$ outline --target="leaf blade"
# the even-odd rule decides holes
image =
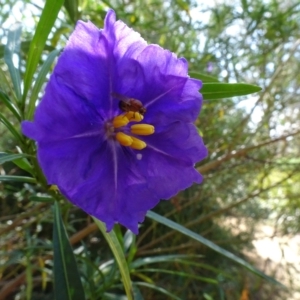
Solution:
[[[8,130],[12,133],[17,140],[21,142],[23,141],[23,137],[14,127],[6,117],[1,113],[0,114],[0,122],[4,124]]]
[[[17,23],[13,25],[9,31],[7,38],[7,43],[4,50],[4,59],[8,67],[9,72],[11,77],[14,89],[15,94],[17,98],[18,102],[20,102],[21,98],[21,80],[20,75],[19,68],[16,68],[13,61],[13,57],[15,54],[19,56],[21,42],[20,41],[22,29],[21,23]]]
[[[206,74],[195,72],[191,72],[190,71],[189,76],[192,78],[201,80],[204,83],[214,82],[218,82],[220,81],[216,78],[212,76]]]
[[[135,282],[134,285],[139,286],[146,287],[152,289],[161,293],[166,296],[167,296],[171,299],[179,300],[182,298],[180,298],[175,295],[171,293],[167,290],[163,288],[153,284],[151,284],[144,282]]]
[[[264,279],[268,280],[268,281],[284,287],[284,285],[260,271],[255,268],[250,264],[233,254],[201,236],[179,224],[166,218],[151,211],[147,211],[147,216],[153,220],[177,231],[203,244],[209,248],[232,260],[233,261],[246,268],[253,273]]]
[[[6,175],[0,175],[0,182],[3,181],[12,181],[16,182],[31,183],[36,184],[36,180],[34,178],[30,177],[22,176]]]
[[[20,114],[18,110],[10,100],[8,96],[2,91],[0,89],[0,98],[5,105],[14,115],[17,119],[18,121],[22,121],[20,120],[22,119]]]
[[[107,241],[111,249],[118,264],[123,281],[123,283],[128,300],[133,300],[133,291],[128,266],[124,255],[123,250],[115,233],[112,231],[108,233],[106,232],[106,228],[104,224],[100,221],[97,219],[93,217],[93,218],[95,222]]]
[[[37,98],[40,91],[48,73],[49,72],[54,60],[56,57],[60,52],[60,50],[53,50],[49,55],[44,63],[41,68],[33,87],[30,98],[28,106],[26,119],[31,120],[33,116],[34,111]]]
[[[0,165],[6,162],[13,161],[16,159],[27,157],[28,157],[28,155],[21,153],[16,154],[14,153],[10,153],[0,152]]]
[[[79,0],[65,0],[64,3],[65,8],[67,11],[70,17],[71,21],[75,24],[76,22],[79,18],[78,1]]]
[[[254,93],[261,91],[261,88],[257,86],[243,83],[204,83],[202,88],[200,92],[205,100],[211,100],[218,99],[229,98],[237,96],[242,96]]]
[[[203,257],[200,255],[196,255],[190,256],[192,255],[174,254],[176,255],[163,255],[148,257],[136,259],[135,261],[131,263],[130,267],[133,269],[139,268],[146,265],[155,263],[172,262],[180,262],[180,260],[185,259],[187,259],[193,257],[193,258],[198,257]]]
[[[76,262],[73,251],[68,238],[61,216],[59,205],[56,201],[53,208],[54,214],[53,239],[54,263],[54,289],[55,299],[64,300],[84,300],[85,297],[81,281],[79,275]]]
[[[24,77],[24,85],[23,102],[25,101],[30,85],[43,50],[45,46],[48,36],[53,26],[59,12],[63,4],[64,0],[46,0],[46,2],[43,10],[32,41],[30,45],[27,62],[26,69]]]

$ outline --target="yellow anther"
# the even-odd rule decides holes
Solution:
[[[131,121],[129,122],[134,122],[132,121],[138,122],[142,121],[144,117],[140,113],[131,111],[128,112],[124,115]]]
[[[131,146],[133,142],[133,138],[131,136],[127,135],[122,132],[118,132],[116,135],[116,139],[121,145],[126,146]]]
[[[129,146],[134,149],[140,150],[144,149],[147,145],[145,142],[134,137],[131,137],[133,141],[131,145]]]
[[[113,120],[113,127],[116,128],[122,127],[128,124],[129,122],[128,118],[124,115],[120,115],[116,117]]]
[[[149,135],[153,134],[155,130],[154,131],[154,126],[147,124],[136,124],[131,126],[131,133],[138,135]]]

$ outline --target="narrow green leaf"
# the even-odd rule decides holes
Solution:
[[[26,158],[26,157],[30,156],[29,155],[21,153],[16,153],[18,154],[12,153],[10,153],[0,152],[0,165],[6,162],[12,161],[13,163],[22,169],[28,172],[33,175],[33,170],[30,164]]]
[[[55,201],[52,197],[46,196],[31,196],[30,195],[29,200],[34,202],[53,203]]]
[[[203,256],[197,255],[162,255],[160,256],[148,257],[140,258],[134,261],[130,266],[132,269],[141,267],[146,265],[155,263],[172,262],[177,262],[183,259],[187,259],[193,257],[193,258],[197,257],[199,258]]]
[[[4,104],[14,115],[18,120],[18,121],[22,121],[20,120],[22,119],[20,114],[18,110],[14,105],[9,98],[4,92],[0,90],[0,99]]]
[[[79,18],[78,4],[78,0],[65,0],[64,3],[64,5],[70,17],[71,21],[75,24],[76,22]]]
[[[14,88],[14,91],[16,96],[19,102],[21,99],[21,80],[20,75],[19,68],[15,66],[13,61],[14,59],[14,55],[16,55],[16,57],[19,61],[20,43],[21,45],[20,41],[22,29],[21,23],[17,23],[13,25],[12,25],[8,33],[7,39],[7,43],[5,47],[4,54],[4,59],[8,67],[11,77]]]
[[[19,167],[19,168],[28,172],[32,175],[34,175],[34,171],[32,167],[26,158],[20,158],[13,161],[13,163]]]
[[[214,300],[209,294],[205,293],[203,295],[203,299],[208,300]],[[219,299],[221,300],[225,299],[223,298],[223,297]]]
[[[169,297],[171,298],[169,299],[181,300],[181,298],[180,298],[175,295],[171,293],[165,289],[156,285],[144,282],[135,282],[134,285],[139,286],[146,287],[157,291]]]
[[[151,211],[148,211],[147,216],[148,217],[156,221],[185,235],[203,244],[207,247],[230,259],[235,262],[246,268],[250,271],[259,276],[273,283],[280,285],[284,287],[284,285],[260,271],[247,262],[226,250],[222,248],[198,234],[184,227],[177,223],[170,220]]]
[[[214,82],[218,82],[220,81],[216,78],[205,74],[194,72],[190,72],[189,75],[192,78],[198,79],[202,81],[204,83]]]
[[[135,285],[133,285],[134,296],[134,300],[144,300],[144,298],[139,288]]]
[[[232,280],[234,280],[234,276],[231,275],[227,273],[222,269],[218,268],[215,268],[208,264],[201,263],[193,261],[185,260],[180,260],[179,262],[183,264],[190,265],[192,265],[195,269],[195,267],[203,269],[206,269],[213,272],[217,274],[222,274],[223,277],[230,278]]]
[[[218,284],[218,281],[215,279],[210,278],[201,276],[194,275],[189,273],[179,271],[162,269],[152,268],[144,268],[146,269],[138,270],[137,273],[142,272],[140,273],[151,272],[157,274],[168,274],[177,276],[184,277],[201,281],[213,284]]]
[[[100,221],[97,219],[93,217],[93,218],[95,222],[107,241],[112,251],[119,268],[123,282],[123,283],[128,300],[133,300],[133,294],[132,285],[131,281],[128,267],[123,251],[122,247],[114,231],[108,232],[107,234],[105,225]]]
[[[1,112],[0,114],[0,122],[4,124],[7,128],[15,137],[18,141],[23,141],[23,137],[15,128]]]
[[[54,214],[53,240],[54,262],[54,292],[56,300],[84,300],[85,297],[82,285],[78,271],[73,251],[68,238],[61,216],[59,205],[56,201],[53,208]]]
[[[62,35],[69,35],[71,33],[72,29],[73,28],[69,25],[64,25],[54,29],[56,30],[54,31],[50,42],[51,42],[51,45],[55,48],[60,40]]]
[[[27,157],[28,155],[21,153],[16,154],[12,153],[10,153],[0,152],[0,165],[4,163],[9,161],[13,161],[17,159]]]
[[[46,42],[49,34],[53,26],[59,12],[63,4],[64,0],[46,0],[46,2],[43,10],[32,41],[30,47],[27,61],[26,70],[24,77],[24,85],[23,102],[25,102],[26,97],[39,61]]]
[[[261,88],[257,86],[248,84],[240,83],[204,83],[203,86],[200,91],[203,96],[204,100],[220,99],[246,95],[258,92],[262,89]]]
[[[5,175],[0,175],[0,182],[3,181],[12,181],[17,182],[32,183],[36,183],[36,181],[35,179],[31,177],[21,176]]]
[[[128,300],[126,296],[113,293],[111,293],[105,292],[102,297],[101,299],[110,300]]]
[[[46,77],[49,72],[54,60],[56,57],[60,52],[60,50],[53,50],[49,55],[44,63],[41,68],[34,85],[31,94],[29,102],[28,109],[26,116],[26,119],[30,120],[32,119],[35,108],[36,102],[38,98],[38,95],[46,78]]]

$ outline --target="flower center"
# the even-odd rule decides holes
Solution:
[[[144,136],[153,134],[155,130],[153,125],[145,124],[135,124],[128,127],[128,123],[133,122],[141,122],[144,116],[137,112],[129,111],[129,112],[117,116],[113,119],[110,127],[107,132],[109,133],[113,133],[112,136],[123,146],[130,147],[133,149],[142,150],[148,145],[144,141],[134,136]]]

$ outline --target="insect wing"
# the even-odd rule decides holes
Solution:
[[[113,92],[111,94],[114,98],[125,102],[129,102],[130,98],[127,97],[123,95]]]

